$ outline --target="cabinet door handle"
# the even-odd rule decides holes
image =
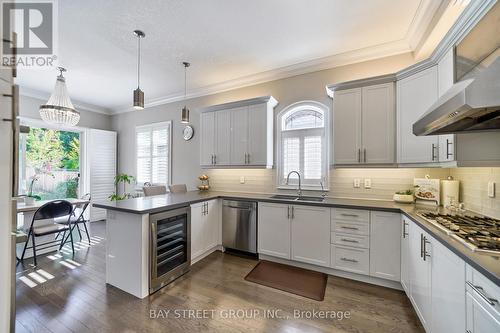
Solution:
[[[247,163],[250,164],[250,153],[247,153],[247,160],[248,158]]]
[[[351,230],[359,230],[359,228],[345,226],[341,226],[341,228]]]
[[[361,163],[361,149],[358,149],[358,163]]]
[[[452,156],[453,156],[453,153],[450,153],[450,148],[449,148],[453,143],[448,139],[446,139],[446,157],[447,159]]]
[[[359,241],[355,240],[348,239],[342,238],[341,241],[353,243],[359,243]]]
[[[287,206],[287,219],[290,219],[290,206]]]
[[[247,164],[247,153],[245,153],[244,156],[245,161],[244,164]]]
[[[493,298],[488,297],[485,293],[483,287],[475,285],[469,281],[465,282],[482,298],[489,304],[493,306],[495,306],[496,303],[498,303],[498,300]]]
[[[356,263],[358,263],[358,260],[347,258],[342,257],[341,259],[342,261],[346,261]]]
[[[217,164],[216,155],[215,153],[214,156],[214,164]]]
[[[435,144],[432,144],[432,161],[435,161],[436,160],[436,156],[435,153],[434,153],[437,147]]]
[[[426,258],[429,257],[431,256],[427,253],[426,244],[430,243],[424,235],[423,238],[423,260],[426,261]]]
[[[359,217],[359,215],[353,214],[341,213],[341,216],[350,217]]]
[[[365,162],[366,164],[366,147],[363,151],[364,164]]]
[[[292,219],[295,217],[294,212],[294,206],[291,206],[292,215]]]
[[[420,237],[420,257],[423,258],[423,234],[421,234]]]
[[[407,235],[408,237],[408,232],[407,234],[406,229],[407,223],[403,221],[403,226],[402,237],[405,238],[406,238]]]

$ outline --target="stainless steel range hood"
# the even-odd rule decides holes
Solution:
[[[483,63],[475,68],[474,78],[466,79],[455,84],[432,105],[429,109],[413,126],[413,133],[418,136],[481,131],[493,131],[500,130],[500,57],[494,53],[495,57],[492,63],[485,67]]]

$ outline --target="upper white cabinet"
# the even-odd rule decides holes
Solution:
[[[438,74],[437,67],[434,66],[398,81],[397,84],[397,108],[398,130],[398,163],[429,163],[438,161],[438,136],[415,136],[413,133],[413,125],[427,110],[437,99],[438,95]]]
[[[401,228],[401,215],[397,213],[375,211],[371,211],[370,224],[370,275],[376,277],[397,281],[400,281],[401,261],[401,244],[400,240]]]
[[[395,103],[394,82],[389,82],[348,89],[343,88],[355,85],[363,85],[363,80],[328,87],[333,90],[334,116],[334,165],[395,164]],[[385,77],[379,81],[388,81]]]
[[[252,167],[273,168],[273,110],[278,102],[270,96],[212,106],[201,110],[201,123],[200,166],[205,167]]]
[[[453,49],[450,49],[445,55],[438,63],[438,97],[442,96],[454,83],[454,58]],[[448,135],[438,135],[438,141],[439,161],[442,162],[455,160],[455,137],[452,133]]]

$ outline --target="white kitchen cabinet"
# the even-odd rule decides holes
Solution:
[[[395,213],[376,211],[371,211],[370,224],[370,275],[376,277],[396,281],[400,281],[401,261],[401,243],[400,239],[401,231],[401,214]]]
[[[410,264],[410,299],[418,316],[426,331],[430,331],[431,303],[431,268],[432,250],[429,235],[414,223],[410,223],[410,246],[409,250]]]
[[[273,107],[266,103],[260,103],[262,104],[250,105],[248,108],[248,137],[247,164],[253,166],[263,166],[271,168],[273,164],[273,117],[274,119]]]
[[[258,206],[258,253],[286,259],[291,259],[290,240],[290,222],[291,206],[283,204],[259,203]]]
[[[273,168],[273,110],[278,102],[272,97],[268,96],[242,101],[233,102],[209,107],[201,110],[201,122],[200,165],[205,168],[214,167],[242,167]]]
[[[473,296],[472,292],[466,291],[466,309],[467,315],[466,320],[467,324],[466,328],[466,332],[475,333],[496,333],[500,332],[500,316],[498,313],[490,311],[487,304],[480,299]]]
[[[361,164],[361,88],[356,88],[347,90],[335,91],[333,101],[334,104],[333,109],[334,129],[333,133],[334,137],[334,164],[338,165],[347,164]]]
[[[330,267],[330,208],[298,205],[292,206],[291,219],[291,259],[316,265]]]
[[[454,55],[453,48],[451,48],[438,63],[438,97],[442,96],[454,83]],[[442,162],[452,161],[455,160],[455,135],[451,134],[446,135],[439,135],[438,139],[439,149],[439,161]]]
[[[413,133],[413,125],[428,109],[438,99],[438,74],[437,65],[427,69],[405,78],[397,82],[397,98],[398,140],[398,162],[402,164],[407,163],[427,163],[438,162],[438,136],[415,136]]]
[[[380,84],[344,90],[335,90],[334,95],[334,165],[365,164],[391,164],[395,162],[395,109],[394,82]]]
[[[215,112],[207,112],[201,114],[200,119],[201,134],[200,137],[200,164],[203,166],[209,166],[214,164],[215,146],[216,131],[215,124]]]
[[[231,165],[245,165],[247,161],[248,148],[249,140],[249,116],[248,107],[242,107],[230,110],[231,114]]]
[[[215,157],[215,165],[229,165],[231,161],[231,121],[232,109],[227,110],[223,110],[215,112],[215,125],[216,134]]]
[[[369,249],[358,248],[336,245],[331,245],[331,268],[364,275],[369,275]]]
[[[211,200],[191,205],[191,260],[199,260],[201,256],[220,244],[219,235],[220,227],[219,204],[218,200]]]
[[[366,164],[388,164],[395,163],[395,143],[396,139],[395,122],[396,118],[395,109],[394,82],[364,87],[362,89],[362,161]]]
[[[403,288],[409,297],[410,291],[410,270],[409,272],[410,266],[410,249],[409,234],[410,230],[409,226],[410,222],[406,216],[402,216],[402,228],[400,240],[401,242],[401,283]]]
[[[432,238],[432,244],[431,273],[432,278],[431,283],[432,288],[431,311],[431,318],[430,333],[465,332],[465,262],[440,243]]]

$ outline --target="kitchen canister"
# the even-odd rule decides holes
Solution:
[[[459,203],[459,181],[454,179],[450,176],[445,180],[441,180],[441,196],[440,201],[441,205],[445,206],[445,207],[449,206],[453,204],[455,205]]]

